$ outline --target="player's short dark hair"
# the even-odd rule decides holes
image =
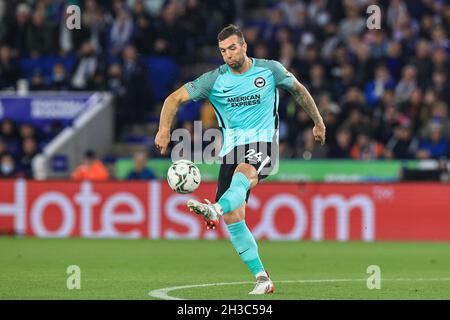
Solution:
[[[238,26],[231,24],[221,30],[218,35],[217,38],[219,42],[224,40],[233,35],[236,35],[239,39],[240,43],[242,44],[245,42],[243,34],[241,30]]]

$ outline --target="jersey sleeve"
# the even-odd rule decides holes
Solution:
[[[279,62],[274,60],[269,60],[268,66],[272,72],[273,75],[275,80],[275,83],[277,87],[281,87],[288,90],[293,89],[294,85],[294,81],[295,77]]]
[[[193,101],[197,101],[208,98],[210,94],[216,80],[219,74],[217,70],[214,70],[203,74],[196,79],[185,84],[185,87]]]

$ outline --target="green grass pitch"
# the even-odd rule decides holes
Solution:
[[[0,241],[0,299],[156,299],[149,295],[149,291],[171,287],[204,284],[254,281],[252,277],[227,240],[124,240],[102,239],[43,239],[2,237]],[[252,283],[188,288],[171,291],[167,294],[173,297],[191,299],[450,299],[450,243],[394,243],[376,242],[372,243],[350,242],[283,242],[259,241],[260,255],[276,286],[276,293],[268,296],[251,296],[247,294],[253,287]],[[69,265],[78,265],[81,270],[81,289],[67,290],[66,282],[69,275],[66,271]],[[367,269],[372,264],[381,268],[381,288],[370,290],[366,287]]]

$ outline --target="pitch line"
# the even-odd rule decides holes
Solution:
[[[164,288],[153,290],[148,293],[151,297],[158,298],[164,300],[187,300],[189,299],[180,298],[169,295],[169,292],[184,289],[196,288],[218,286],[235,285],[248,284],[254,284],[254,281],[246,281],[244,282],[230,282],[216,283],[198,284],[179,286]],[[331,282],[329,283],[338,282],[350,282],[367,281],[367,277],[363,279],[316,279],[294,280],[288,280],[274,281],[275,285],[277,283],[322,283]],[[413,281],[450,281],[450,278],[398,278],[394,279],[380,279],[383,281]]]

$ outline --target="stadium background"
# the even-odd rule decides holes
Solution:
[[[112,1],[0,0],[0,233],[8,235],[39,237],[206,239],[227,238],[223,224],[217,233],[204,231],[201,220],[189,214],[183,205],[189,196],[172,193],[165,181],[165,174],[171,160],[157,153],[153,145],[163,100],[172,90],[223,63],[217,48],[216,34],[225,24],[235,23],[242,27],[251,57],[275,59],[284,64],[311,92],[327,125],[327,142],[324,147],[314,143],[311,120],[286,92],[280,92],[280,171],[251,193],[247,222],[257,238],[269,240],[264,245],[281,250],[272,240],[286,240],[301,245],[304,240],[320,241],[450,241],[449,173],[450,139],[449,104],[450,4],[439,0],[384,1],[366,0],[330,1],[324,0],[296,1],[118,0]],[[184,104],[177,114],[175,128],[185,128],[193,134],[193,144],[202,137],[194,129],[194,121],[200,120],[204,130],[218,126],[213,111],[207,100]],[[90,149],[107,169],[107,173],[87,181],[73,174]],[[194,197],[212,198],[219,165],[199,164],[204,181]],[[72,4],[81,6],[81,30],[67,30],[65,8]],[[381,8],[381,29],[368,30],[366,8],[374,3]],[[447,244],[437,247],[430,244],[431,261],[439,260],[448,249]],[[169,240],[169,244],[155,242],[150,246],[178,250],[187,244]],[[18,296],[2,290],[1,297],[23,297],[25,291],[17,290],[18,282],[7,283]],[[3,237],[3,246],[23,250],[30,242],[13,242]],[[129,176],[135,161],[144,161],[149,170]],[[350,242],[335,252],[359,252]],[[398,256],[414,253],[413,249],[396,248]],[[431,275],[440,274],[428,265],[421,268]],[[88,246],[98,247],[101,240],[93,240]],[[437,298],[446,297],[447,291],[438,292]],[[201,247],[200,242],[191,242],[192,248]],[[412,274],[420,277],[420,273],[412,267]],[[45,291],[36,297],[49,297]],[[62,242],[69,248],[75,243]],[[57,246],[59,239],[48,247]]]

